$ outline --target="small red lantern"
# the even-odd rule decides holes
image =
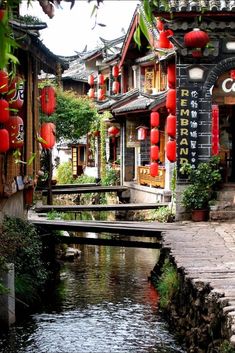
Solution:
[[[8,91],[8,73],[4,70],[0,70],[0,94],[6,94]]]
[[[175,114],[176,110],[176,89],[169,89],[167,93],[166,102],[166,107],[171,114]]]
[[[94,88],[90,88],[88,92],[88,96],[90,99],[94,99],[95,97],[95,92]]]
[[[4,123],[8,121],[10,116],[9,115],[9,103],[4,99],[0,99],[0,123]]]
[[[150,137],[151,144],[158,144],[159,142],[159,130],[154,128],[152,130],[151,128]]]
[[[42,88],[41,93],[41,109],[44,114],[48,115],[48,116],[53,114],[55,110],[56,104],[55,91],[54,87],[50,86],[46,86]]]
[[[150,174],[153,178],[154,177],[158,176],[158,163],[156,162],[152,162],[150,165]]]
[[[167,118],[166,125],[166,131],[169,136],[173,138],[177,137],[176,136],[176,116],[171,114],[169,114]]]
[[[164,31],[160,32],[159,37],[159,48],[163,48],[168,49],[173,47],[173,45],[168,38],[168,37],[173,35],[173,31],[169,30]]]
[[[105,85],[104,84],[104,75],[103,74],[99,74],[98,77],[98,84],[101,86]]]
[[[46,149],[52,149],[55,144],[56,140],[56,131],[55,124],[51,123],[45,123],[47,122],[41,124],[41,132],[40,134],[41,138],[46,142],[41,142],[42,147]]]
[[[207,33],[203,31],[198,28],[196,28],[191,31],[185,34],[184,37],[184,43],[186,47],[193,48],[201,48],[205,47],[208,43],[210,39]]]
[[[112,127],[108,128],[108,135],[111,137],[116,137],[119,133],[120,132],[119,128],[118,128],[115,126],[110,126]]]
[[[167,159],[171,162],[175,162],[176,160],[176,140],[169,140],[166,145],[166,153]]]
[[[119,73],[119,67],[116,65],[112,67],[112,76],[116,78],[118,77]]]
[[[22,108],[24,101],[24,81],[21,76],[16,76],[11,82],[9,86],[9,89],[7,94],[7,98],[9,101],[9,106],[11,109],[15,109],[18,110]]]
[[[151,160],[157,161],[159,158],[159,147],[155,145],[153,145],[152,147],[151,145],[151,149],[150,154]]]
[[[120,85],[118,81],[114,81],[112,85],[112,91],[114,94],[118,94],[119,93]]]
[[[4,153],[8,151],[10,147],[9,134],[8,130],[6,129],[0,129],[0,153]]]
[[[156,22],[156,26],[158,30],[159,31],[163,31],[164,29],[164,22],[159,18],[157,18]]]
[[[145,140],[147,136],[148,127],[144,126],[141,126],[137,128],[137,139],[140,140]]]
[[[150,119],[150,123],[152,127],[158,127],[159,125],[160,120],[159,115],[159,113],[157,112],[151,112]]]
[[[103,88],[99,88],[101,89],[98,89],[98,100],[104,100],[105,98],[105,90]]]
[[[24,144],[24,124],[22,118],[18,116],[10,116],[10,117],[6,124],[5,124],[7,129],[9,133],[10,144],[10,148],[22,148]]]
[[[168,65],[167,70],[167,74],[168,84],[169,88],[175,88],[176,82],[176,67],[174,63],[172,63]]]
[[[1,22],[4,18],[6,14],[6,10],[2,9],[0,9],[0,20]]]
[[[95,85],[94,84],[94,77],[92,74],[88,76],[88,84],[91,86]]]

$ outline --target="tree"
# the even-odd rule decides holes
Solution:
[[[54,114],[49,117],[41,116],[41,120],[53,121],[56,125],[56,130],[57,142],[60,140],[68,140],[73,141],[77,140],[88,133],[92,128],[93,125],[99,120],[99,116],[95,107],[92,103],[87,97],[83,96],[76,96],[76,94],[71,91],[62,91],[59,87],[57,90],[56,106],[56,110]]]

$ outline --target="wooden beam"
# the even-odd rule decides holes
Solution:
[[[54,189],[52,189],[52,194],[58,194],[56,195],[65,194],[72,194],[87,193],[91,193],[110,192],[120,192],[128,190],[128,187],[118,186],[92,186],[90,187],[77,187],[71,188],[73,187],[68,188]],[[42,194],[43,196],[47,195],[47,190],[42,190]]]

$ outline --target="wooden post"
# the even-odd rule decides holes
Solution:
[[[8,264],[7,267],[7,271],[3,272],[0,274],[3,285],[7,288],[8,291],[4,294],[0,295],[0,327],[7,328],[11,325],[15,323],[15,294],[14,273],[14,265],[12,264]]]
[[[47,149],[48,166],[48,186],[47,203],[48,205],[52,205],[53,204],[52,189],[52,168],[53,170],[52,161],[52,151],[51,149]]]

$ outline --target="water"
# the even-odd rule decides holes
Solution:
[[[81,246],[82,254],[81,258],[72,263],[66,263],[61,270],[61,282],[55,292],[48,297],[48,301],[42,311],[32,315],[23,322],[19,322],[10,329],[9,333],[0,335],[0,353],[11,353],[135,353],[166,353],[183,352],[182,348],[176,344],[173,337],[169,332],[166,325],[159,315],[157,306],[158,296],[155,290],[148,281],[148,277],[158,259],[158,251],[154,249],[140,249],[115,247]]]

